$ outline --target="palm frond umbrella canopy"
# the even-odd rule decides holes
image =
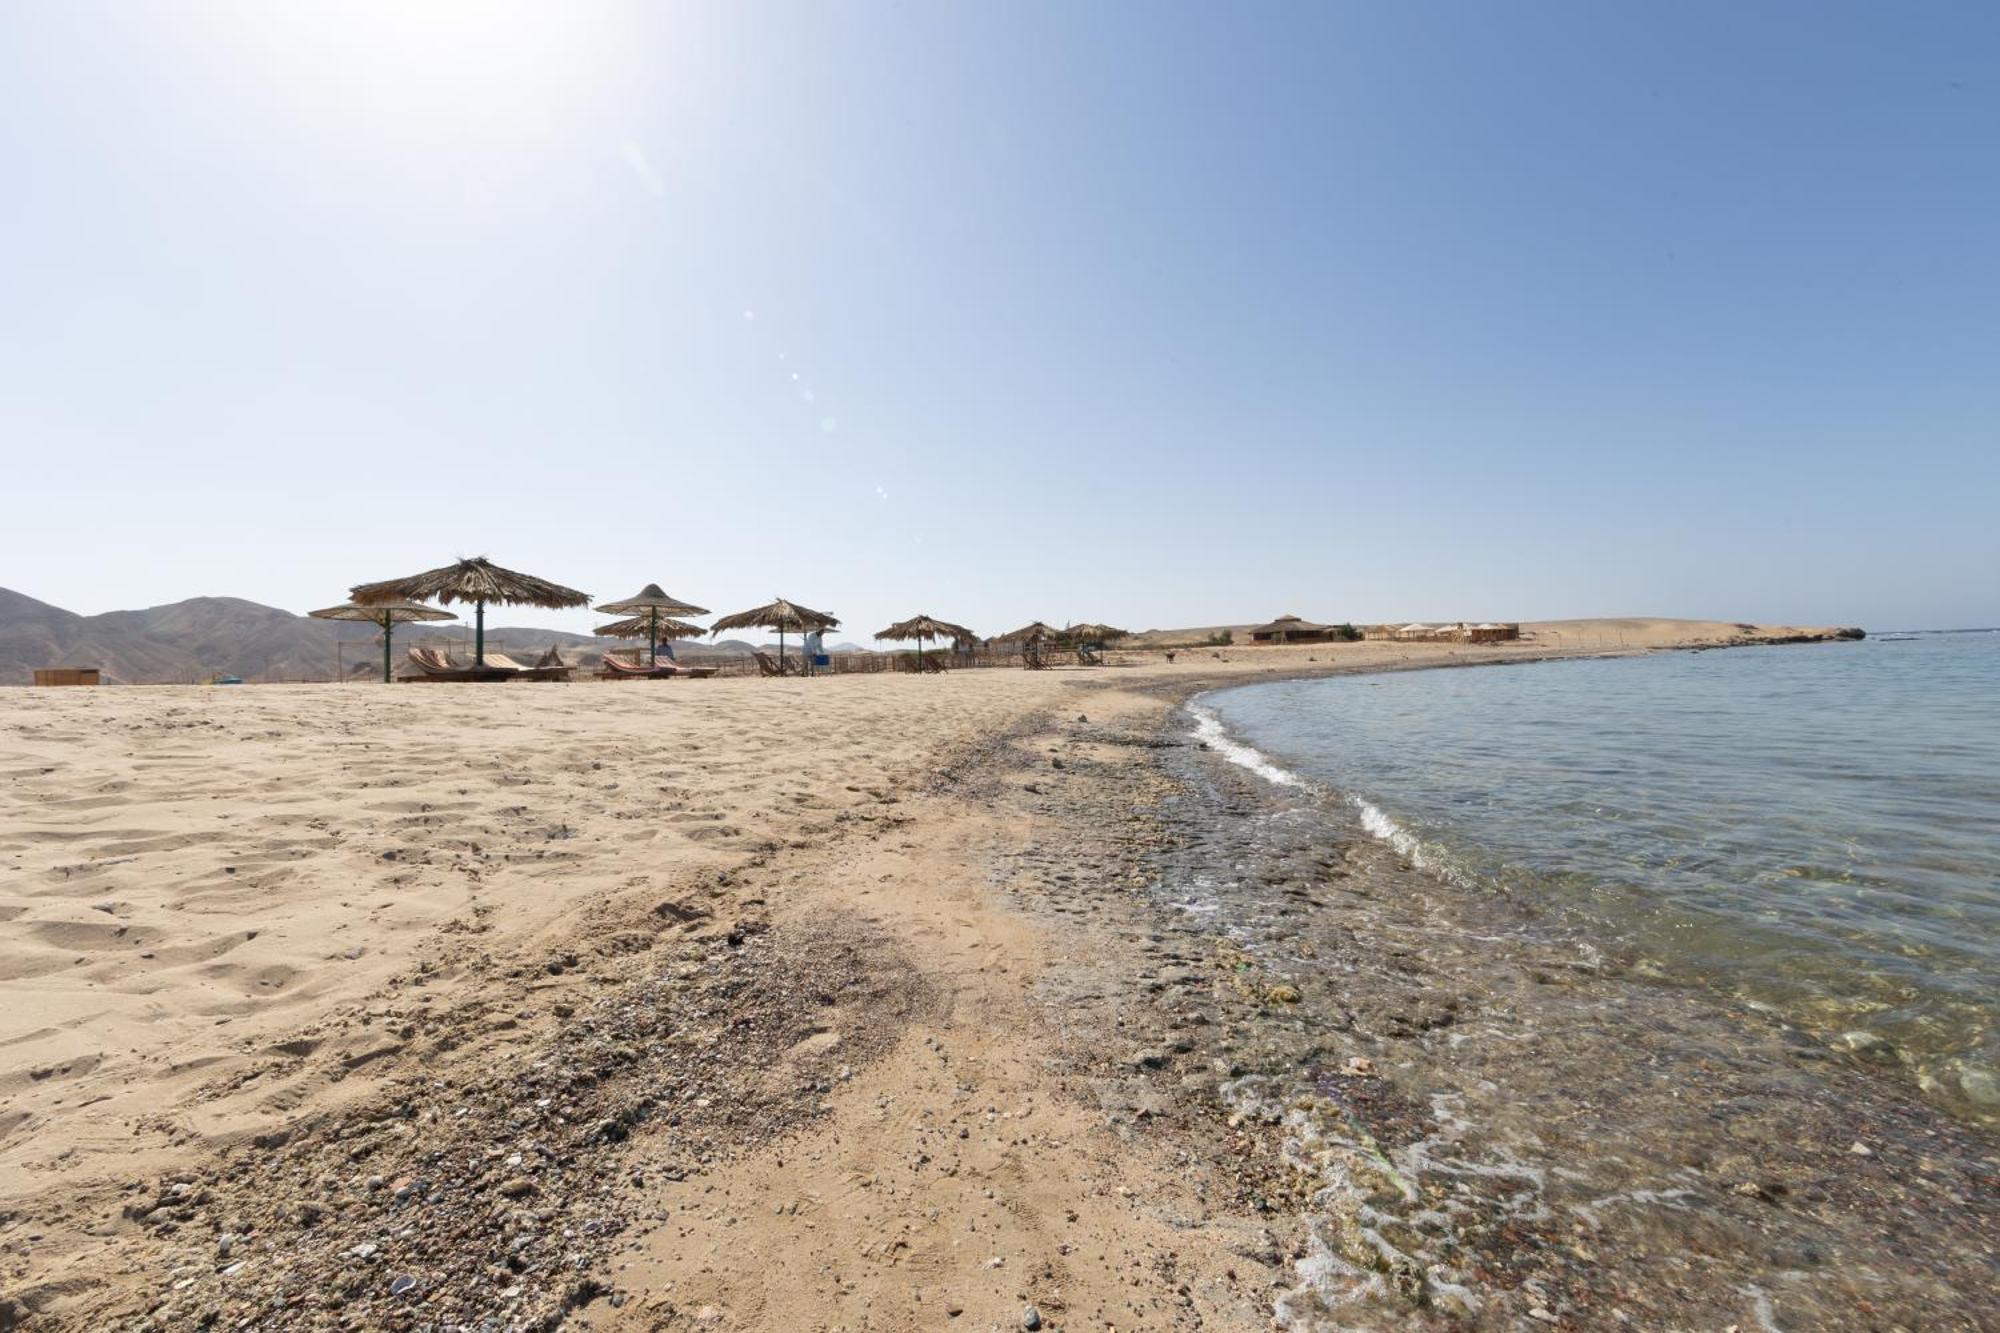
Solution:
[[[725,617],[715,622],[708,632],[712,636],[731,630],[751,628],[775,629],[779,635],[781,669],[785,659],[784,636],[789,631],[801,634],[838,628],[841,622],[835,617],[779,598],[767,605]]]
[[[907,620],[892,625],[872,636],[877,640],[896,641],[917,641],[917,655],[920,665],[923,658],[923,645],[926,640],[949,639],[960,643],[976,639],[974,632],[962,626],[939,620],[924,613]]]
[[[1013,632],[999,636],[999,641],[1004,642],[1016,641],[1028,644],[1061,638],[1062,632],[1040,621],[1036,621]]]
[[[403,578],[358,585],[349,590],[353,602],[367,606],[399,601],[471,602],[475,608],[475,668],[484,668],[484,614],[487,603],[558,609],[588,605],[589,594],[499,566],[482,556]]]
[[[660,642],[681,639],[695,639],[708,631],[692,623],[660,616],[655,614],[634,616],[597,627],[592,632],[598,636],[621,639],[648,639],[651,656],[648,665],[657,666],[657,650]]]
[[[1071,626],[1063,633],[1067,637],[1078,642],[1102,644],[1109,641],[1126,637],[1129,632],[1103,623],[1085,623]]]
[[[380,629],[383,643],[383,679],[386,684],[392,679],[392,644],[393,628],[396,624],[455,620],[453,613],[438,608],[407,601],[392,601],[375,605],[363,606],[352,602],[339,606],[307,612],[310,618],[334,621],[354,621],[374,624]]]
[[[672,637],[692,637],[703,632],[698,628],[664,618],[677,615],[706,615],[708,610],[668,596],[657,584],[649,584],[631,598],[596,606],[595,610],[609,614],[634,617],[651,623],[652,627],[645,630],[649,645],[650,665],[657,666],[657,652],[660,630],[674,627],[693,632]],[[596,633],[602,634],[607,631],[601,627]]]

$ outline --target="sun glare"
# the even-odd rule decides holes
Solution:
[[[556,113],[605,76],[613,50],[607,7],[505,0],[479,4],[466,0],[347,0],[341,3],[231,5],[224,11],[233,36],[304,92],[333,95],[354,109],[401,122],[484,123],[542,119]]]

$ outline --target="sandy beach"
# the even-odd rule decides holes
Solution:
[[[473,687],[152,688],[0,692],[0,1130],[0,1326],[34,1328],[1245,1328],[1334,1326],[1301,1292],[1338,1230],[1295,1105],[1256,1110],[1240,1079],[1298,1063],[1314,989],[1165,920],[1141,892],[1163,851],[1188,843],[1160,803],[1209,781],[1173,718],[1194,688],[1277,673],[1398,669],[1727,642],[1744,634],[1728,623],[1627,620],[1537,626],[1517,645],[1368,644],[1198,650],[1101,669]],[[1750,1234],[1840,1255],[1839,1272],[1788,1307],[1866,1326],[1978,1327],[1996,1239],[1993,1146],[1852,1069],[1814,1066],[1830,1108],[1802,1116],[1842,1172],[1859,1158],[1835,1134],[1928,1143],[1924,1162],[1859,1190],[1825,1187],[1826,1161],[1792,1143],[1785,1163],[1678,1188],[1717,1194],[1688,1253],[1721,1254]],[[1611,1326],[1614,1306],[1641,1326],[1752,1326],[1774,1297],[1754,1280],[1692,1283],[1672,1229],[1643,1233],[1662,1264],[1604,1262],[1597,1304],[1567,1251],[1546,1272],[1502,1271],[1466,1239],[1457,1283],[1381,1267],[1380,1326]],[[1403,1013],[1423,1057],[1399,1072],[1353,1064],[1358,1099],[1421,1138],[1424,1098],[1470,1067]],[[1421,895],[1431,923],[1374,921],[1428,967],[1474,966],[1461,909]],[[1898,1218],[1929,1264],[1921,1283],[1863,1237]],[[1576,1033],[1628,981],[1592,975],[1564,992]],[[1657,1026],[1721,1032],[1738,1019],[1677,999]],[[1339,861],[1358,886],[1403,872],[1358,840]],[[1811,1223],[1782,1221],[1771,1198],[1823,1181]],[[1728,1078],[1754,1079],[1782,1033],[1745,1038]],[[1487,1051],[1476,1080],[1500,1089],[1519,1073]],[[1593,1108],[1624,1095],[1608,1085],[1565,1090]],[[1536,1247],[1607,1248],[1566,1231]],[[1911,1223],[1912,1199],[1957,1201]],[[1567,1078],[1590,1078],[1583,1035]],[[1720,1156],[1691,1136],[1689,1161]]]

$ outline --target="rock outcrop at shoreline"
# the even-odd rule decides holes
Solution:
[[[1730,646],[1798,644],[1866,640],[1866,631],[1859,627],[1836,627],[1826,629],[1774,634],[1749,634],[1730,640]]]

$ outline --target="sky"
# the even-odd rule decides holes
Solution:
[[[1647,614],[1899,628],[2000,622],[2000,6],[1911,3],[1117,3],[309,4],[14,0],[0,14],[0,440],[10,501],[0,533],[0,585],[84,613],[226,594],[299,610],[341,602],[348,587],[482,554],[611,600],[649,583],[723,613],[784,596],[841,616],[849,639],[922,611],[997,633],[1033,619],[1168,628],[1301,616],[1358,621]],[[500,620],[587,629],[590,611],[498,613]]]

